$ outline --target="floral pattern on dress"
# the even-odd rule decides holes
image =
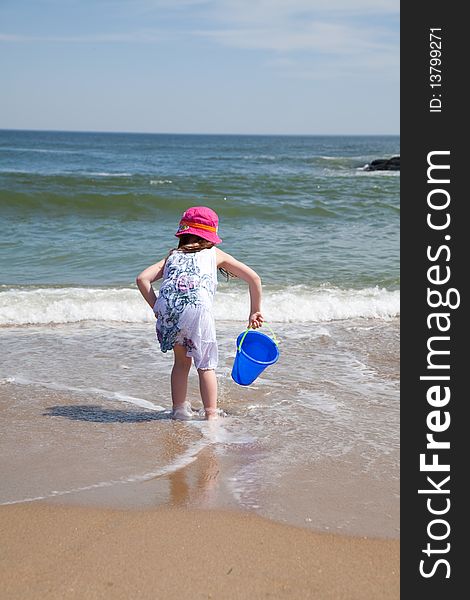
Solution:
[[[160,307],[156,310],[157,322],[157,337],[163,352],[173,349],[180,331],[179,321],[183,311],[189,307],[197,307],[203,305],[201,291],[205,291],[212,298],[215,291],[214,282],[210,275],[206,273],[201,275],[197,261],[196,254],[191,254],[179,252],[174,252],[168,259],[163,282],[161,286],[157,303]],[[191,339],[184,337],[182,341],[184,346],[189,350],[195,348],[194,344]]]
[[[186,337],[184,337],[183,340],[183,345],[186,349],[187,350],[194,350],[196,347],[193,341],[190,339]]]

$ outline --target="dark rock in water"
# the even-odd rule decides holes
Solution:
[[[400,171],[400,156],[396,156],[389,159],[377,159],[368,164],[364,168],[364,170],[369,171],[383,170]]]

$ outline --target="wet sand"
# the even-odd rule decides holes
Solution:
[[[95,395],[58,391],[39,386],[7,384],[0,385],[0,469],[3,478],[0,493],[0,504],[21,503],[25,500],[120,509],[148,509],[160,506],[248,511],[279,522],[331,533],[384,538],[399,537],[398,482],[388,477],[394,456],[384,454],[371,457],[373,464],[369,467],[353,449],[334,456],[323,455],[322,448],[313,446],[293,460],[283,454],[292,443],[301,444],[293,435],[300,428],[282,415],[276,428],[284,437],[266,435],[266,408],[260,407],[254,415],[221,419],[217,423],[198,422],[186,423],[172,421],[165,411],[153,411],[130,404],[104,399]],[[324,441],[331,449],[340,437],[333,435]],[[303,425],[304,430],[310,426],[307,420]],[[318,430],[312,426],[314,436]]]
[[[0,507],[2,600],[32,599],[114,599],[218,599],[265,598],[374,600],[399,598],[399,541],[320,534],[241,512],[177,509],[123,510],[51,505],[37,502]]]

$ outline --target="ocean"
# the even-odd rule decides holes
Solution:
[[[399,172],[365,172],[368,162],[400,154],[398,136],[286,136],[178,135],[12,131],[0,131],[0,367],[4,476],[0,504],[38,498],[143,505],[168,501],[174,479],[198,462],[221,473],[205,504],[241,508],[283,521],[320,529],[372,535],[398,536],[399,326]],[[219,280],[215,309],[220,355],[218,374],[221,408],[228,414],[213,430],[205,422],[175,423],[168,418],[171,356],[160,352],[155,341],[153,314],[137,291],[134,278],[142,269],[164,257],[177,242],[174,236],[181,213],[191,205],[207,205],[219,213],[221,248],[257,270],[264,288],[263,314],[280,340],[281,359],[248,388],[241,388],[230,379],[237,335],[245,328],[249,306],[246,286],[237,280]],[[190,393],[194,406],[199,406],[196,374],[190,377]]]

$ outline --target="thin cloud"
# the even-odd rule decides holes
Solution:
[[[376,29],[372,32],[367,29],[332,23],[313,22],[298,29],[282,28],[245,28],[193,31],[195,35],[204,36],[212,39],[223,45],[247,49],[256,49],[271,50],[280,52],[309,51],[330,54],[338,54],[367,52],[374,50],[386,49],[389,45],[375,39],[378,38],[383,39],[384,35],[379,36]]]
[[[335,57],[321,57],[309,59],[304,57],[295,60],[291,59],[285,61],[281,58],[273,61],[269,60],[265,62],[266,67],[275,68],[279,76],[288,79],[298,79],[322,81],[329,80],[347,80],[351,78],[356,79],[363,76],[367,77],[375,74],[379,76],[386,71],[389,81],[394,82],[398,87],[399,81],[398,56],[393,52],[363,54],[359,57],[355,56],[346,57],[340,60]]]
[[[257,14],[266,16],[276,14],[284,16],[288,14],[328,12],[357,13],[355,14],[366,13],[384,14],[397,13],[399,9],[399,0],[331,0],[327,2],[323,0],[115,0],[116,4],[123,6],[127,4],[132,7],[139,6],[158,10],[163,8],[177,10],[190,7],[207,9],[213,16],[216,12],[227,16],[242,15],[250,18]]]
[[[3,42],[25,42],[34,41],[37,39],[36,38],[32,36],[28,36],[13,34],[4,34],[0,33],[0,41]]]
[[[168,36],[167,32],[136,31],[125,33],[102,33],[81,35],[59,36],[35,36],[16,34],[4,34],[0,33],[0,42],[23,43],[41,42],[52,43],[147,43],[154,43],[163,41]]]
[[[399,43],[398,26],[399,4],[397,0],[331,0],[327,3],[323,0],[220,0],[211,4],[210,17],[204,21],[212,26],[192,30],[193,35],[203,37],[217,44],[236,49],[262,51],[273,54],[273,60],[265,63],[290,77],[311,78],[317,77],[319,70],[298,65],[318,64],[318,57],[323,57],[323,64],[329,67],[321,71],[329,76],[346,72],[389,69],[397,73],[399,62]],[[287,58],[292,60],[291,64],[283,63]],[[210,13],[206,4],[206,14]]]

